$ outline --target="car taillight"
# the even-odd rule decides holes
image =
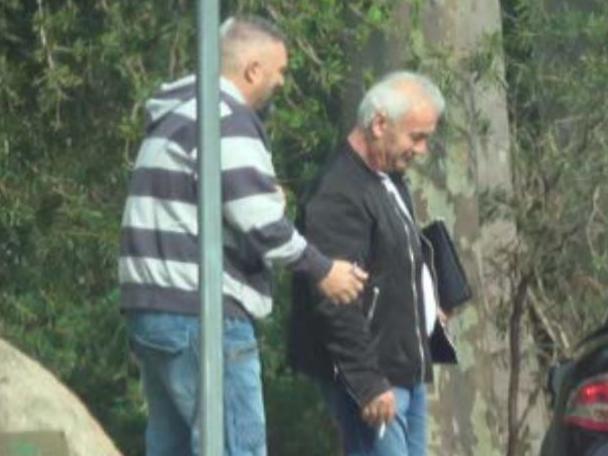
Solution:
[[[603,375],[589,379],[577,388],[569,398],[564,416],[564,421],[568,424],[590,430],[604,432],[608,432],[608,375]]]

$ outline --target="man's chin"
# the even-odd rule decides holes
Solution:
[[[270,101],[267,101],[258,108],[256,108],[256,112],[260,119],[264,120],[268,119],[270,115],[274,112],[275,108],[274,104]]]
[[[404,172],[405,171],[409,168],[415,157],[413,156],[408,156],[403,158],[397,162],[397,168],[398,166],[400,172]]]
[[[395,162],[394,171],[397,172],[402,173],[406,171],[409,165],[409,160],[407,161],[403,161],[401,160],[396,163]]]

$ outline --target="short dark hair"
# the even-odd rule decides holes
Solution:
[[[274,24],[263,18],[256,16],[233,16],[225,20],[220,28],[221,42],[222,66],[222,72],[229,72],[238,71],[243,63],[242,59],[243,55],[253,48],[258,48],[266,42],[277,42],[286,45],[286,37]]]
[[[251,15],[236,15],[228,18],[224,21],[221,27],[221,31],[222,39],[232,40],[249,39],[251,34],[260,34],[272,39],[285,43],[287,40],[285,34],[272,22],[262,17]]]

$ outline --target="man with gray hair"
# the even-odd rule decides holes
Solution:
[[[367,285],[356,306],[332,306],[310,286],[309,280],[301,276],[295,277],[291,335],[291,359],[294,367],[314,377],[321,385],[325,399],[340,428],[346,456],[421,456],[426,454],[426,400],[425,383],[431,381],[432,374],[428,338],[434,326],[438,310],[432,275],[423,258],[423,238],[416,224],[411,200],[403,175],[412,160],[427,152],[428,143],[446,106],[440,91],[427,77],[404,71],[389,74],[367,92],[360,105],[356,125],[324,171],[301,215],[306,236],[326,254],[348,259],[363,266],[370,273]]]
[[[281,264],[308,276],[330,301],[342,304],[352,301],[362,289],[367,274],[347,261],[332,261],[304,239],[285,216],[285,201],[276,179],[265,129],[256,112],[265,106],[274,92],[283,85],[287,64],[287,52],[283,35],[270,23],[256,17],[235,17],[227,20],[221,27],[222,78],[220,82],[221,162],[224,270],[223,275],[225,456],[264,456],[266,452],[265,424],[259,357],[253,322],[268,315],[272,307],[269,266]],[[122,308],[126,314],[130,343],[140,366],[149,413],[146,435],[146,456],[197,455],[198,451],[199,326],[197,192],[197,174],[195,77],[189,76],[162,86],[159,93],[146,103],[147,117],[146,136],[139,150],[123,215],[119,272]]]

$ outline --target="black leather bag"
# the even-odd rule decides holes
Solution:
[[[437,320],[433,331],[429,339],[430,352],[433,363],[442,364],[458,364],[458,358],[456,349],[447,328],[445,327]]]
[[[472,298],[472,291],[465,273],[451,238],[443,221],[439,220],[433,222],[422,229],[422,235],[429,241],[432,246],[434,268],[436,275],[439,304],[445,311],[450,312],[455,308],[463,304]]]

